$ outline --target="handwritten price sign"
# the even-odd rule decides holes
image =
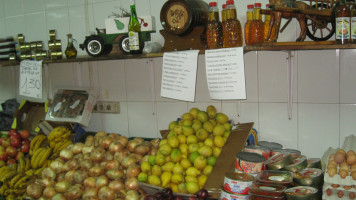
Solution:
[[[20,76],[19,93],[20,95],[30,97],[42,99],[42,61],[35,61],[25,60],[21,62],[20,67]]]

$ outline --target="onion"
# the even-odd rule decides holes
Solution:
[[[69,163],[67,162],[66,161],[63,165],[63,171],[65,172],[70,170]]]
[[[42,178],[46,178],[52,181],[54,181],[56,177],[56,174],[54,170],[48,167],[44,169],[43,168],[42,174]]]
[[[123,150],[119,152],[116,152],[114,155],[114,159],[120,161],[118,162],[123,162],[121,161],[131,153],[126,149]]]
[[[154,147],[152,147],[149,153],[149,155],[156,155],[156,154],[158,150],[158,148]]]
[[[113,200],[114,198],[114,191],[108,187],[107,186],[103,186],[105,187],[100,188],[98,193],[99,199],[104,200]]]
[[[68,199],[72,200],[81,198],[82,194],[83,187],[79,184],[75,184],[77,185],[72,186],[67,190],[69,191],[66,191],[65,195],[67,198]]]
[[[143,156],[139,154],[136,154],[132,153],[132,157],[133,155],[136,159],[136,160],[140,162],[143,158]]]
[[[159,146],[160,139],[158,138],[155,139],[150,141],[150,142],[152,146],[152,147],[156,148],[160,147]]]
[[[84,180],[83,185],[84,183],[84,187],[95,188],[96,186],[96,178],[92,177],[88,177]]]
[[[109,149],[110,152],[114,154],[114,153],[122,151],[124,149],[124,145],[120,142],[118,141],[114,141],[114,142],[110,144]]]
[[[71,171],[72,170],[77,170],[80,166],[77,159],[74,158],[70,160],[65,163],[66,164],[67,164]]]
[[[93,165],[92,161],[88,159],[84,160],[80,163],[80,168],[83,170],[89,170]]]
[[[125,188],[128,190],[136,190],[140,187],[139,186],[137,178],[133,177],[129,177],[131,178],[127,178],[125,182]]]
[[[89,135],[86,137],[86,141],[94,141],[94,136],[93,135]]]
[[[65,175],[65,176],[64,180],[70,183],[70,184],[74,184],[75,183],[74,180],[74,175],[76,171],[75,170],[72,170],[68,171]]]
[[[46,187],[43,191],[43,197],[47,199],[51,199],[56,193],[55,189],[53,188],[55,187],[50,186],[48,187]]]
[[[116,193],[126,188],[125,187],[125,186],[121,180],[113,180],[115,181],[111,181],[108,186]]]
[[[136,163],[137,161],[136,157],[132,155],[125,157],[122,161],[122,163],[121,163],[124,168],[127,168],[132,164]]]
[[[64,181],[65,180],[65,176],[66,172],[62,172],[59,174],[57,174],[56,181],[57,182]]]
[[[115,180],[120,179],[124,176],[124,172],[122,170],[116,169],[118,170],[111,169],[106,172],[106,176],[112,180]]]
[[[54,160],[52,163],[51,161],[50,168],[53,169],[56,174],[58,174],[63,171],[63,167],[64,163],[58,159]]]
[[[73,159],[77,159],[78,160],[83,159],[84,155],[85,154],[79,153],[81,154],[77,154],[73,156]]]
[[[128,143],[128,138],[124,136],[120,136],[118,139],[119,142],[125,147]]]
[[[83,193],[82,199],[84,200],[88,200],[97,199],[98,195],[98,189],[96,188],[86,188],[84,192]]]
[[[114,159],[114,157],[113,153],[109,152],[111,151],[106,151],[105,153],[104,160],[106,161],[110,161]]]
[[[103,131],[100,131],[96,133],[94,137],[95,139],[95,137],[99,138],[103,138],[103,137],[107,136],[107,133]]]
[[[26,191],[29,196],[35,199],[37,199],[41,197],[42,195],[42,189],[40,185],[41,184],[35,183],[30,183],[32,184],[28,185]]]
[[[72,151],[73,150],[74,144],[69,144],[71,145],[68,145],[65,149]]]
[[[101,148],[97,148],[93,150],[90,154],[90,159],[94,162],[99,162],[104,158],[105,150]]]
[[[70,186],[70,183],[66,181],[60,181],[56,183],[54,187],[56,192],[61,193],[63,193],[67,191]]]
[[[74,145],[72,151],[73,154],[75,155],[81,153],[84,146],[84,144],[82,143],[77,143],[75,144]]]
[[[139,137],[136,137],[132,140],[137,141],[138,141],[139,144],[141,144],[145,142],[143,138]]]
[[[138,140],[130,140],[127,145],[127,147],[130,152],[134,152],[135,148],[136,148],[136,146],[140,144]]]
[[[82,153],[85,154],[90,153],[94,150],[94,146],[90,145],[85,145],[82,149]]]
[[[89,146],[94,146],[94,141],[95,141],[93,136],[91,136],[93,139],[90,139],[88,140],[88,138],[86,140],[84,144]],[[88,136],[89,137],[89,136]]]
[[[85,153],[87,154],[82,154],[83,156],[84,161],[86,159],[90,160],[90,153]]]
[[[78,170],[80,171],[76,171],[74,174],[74,175],[73,179],[75,183],[82,184],[84,180],[88,177],[88,173],[87,172],[83,170]]]
[[[107,161],[106,168],[107,170],[114,169],[118,169],[119,167],[120,166],[118,161],[116,160],[110,160],[112,161]]]
[[[126,174],[127,177],[138,177],[138,175],[141,171],[141,169],[139,165],[135,164],[131,164],[127,169]]]
[[[40,179],[37,179],[36,182],[39,183],[42,188],[45,188],[50,186],[54,186],[55,183],[54,180],[48,179],[50,178],[44,178]]]
[[[98,189],[104,186],[107,186],[109,182],[109,180],[107,176],[103,175],[101,175],[101,177],[100,175],[96,181],[96,188],[98,188]]]
[[[53,196],[51,200],[66,200],[66,197],[62,194],[55,194],[57,195]]]
[[[112,137],[107,136],[103,138],[99,146],[102,148],[107,149],[108,149],[110,145],[114,140],[114,138]]]
[[[137,145],[135,149],[134,148],[134,153],[141,155],[145,155],[146,154],[150,151],[150,147],[149,146],[145,144],[140,144],[142,145]]]
[[[116,140],[117,139],[122,135],[115,133],[111,133],[107,136],[114,138]]]
[[[137,191],[133,190],[128,190],[126,195],[125,200],[139,200],[139,195]]]
[[[97,166],[95,166],[89,169],[89,176],[93,177],[97,177],[104,174],[104,168]]]

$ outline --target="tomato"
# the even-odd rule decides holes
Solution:
[[[10,137],[11,143],[11,145],[17,148],[20,148],[21,146],[21,137],[18,135],[13,135]]]
[[[20,135],[22,139],[26,139],[29,138],[30,134],[29,131],[24,129],[24,131],[23,129],[20,133]]]
[[[8,135],[11,136],[15,134],[17,134],[17,130],[13,129],[12,129],[8,131]]]

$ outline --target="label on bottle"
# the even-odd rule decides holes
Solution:
[[[130,50],[138,50],[140,49],[139,44],[139,33],[137,32],[130,31],[129,34],[129,42]]]
[[[349,39],[350,37],[350,18],[348,17],[339,17],[337,18],[336,19],[336,39]]]
[[[356,17],[351,17],[351,39],[356,39]]]

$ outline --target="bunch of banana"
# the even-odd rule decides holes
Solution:
[[[58,157],[61,150],[65,149],[67,147],[71,144],[72,144],[72,141],[71,141],[67,139],[66,139],[64,140],[63,140],[57,143],[54,147],[53,152],[51,158],[52,159],[54,159]]]
[[[51,148],[53,148],[55,147],[57,143],[62,141],[67,140],[71,133],[71,132],[68,128],[60,126],[55,128],[50,132],[50,133],[48,137],[48,141]]]
[[[35,151],[34,152],[32,158],[31,156],[31,160],[30,164],[32,169],[35,169],[44,167],[46,163],[46,161],[49,157],[51,155],[52,149],[53,148],[46,148],[40,147],[42,148],[39,148]]]
[[[37,135],[31,140],[30,147],[29,153],[31,157],[35,151],[40,147],[43,142],[44,141],[45,141],[47,137],[44,135]]]
[[[20,158],[19,157],[18,162],[16,170],[19,173],[23,173],[31,168],[30,162],[31,162],[29,158],[25,157],[27,158]]]

